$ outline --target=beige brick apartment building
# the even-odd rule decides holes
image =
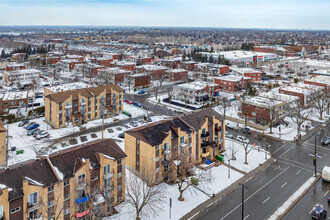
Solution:
[[[0,211],[1,209],[0,218],[9,219],[49,219],[53,216],[66,220],[73,219],[100,219],[105,216],[109,215],[113,207],[123,201],[125,196],[124,192],[125,184],[125,161],[126,155],[112,139],[105,139],[87,143],[86,146],[79,146],[65,150],[55,154],[35,160],[31,160],[11,166],[6,169],[0,170]]]
[[[209,159],[213,160],[216,155],[225,150],[225,119],[219,114],[212,109],[205,109],[185,114],[181,116],[132,129],[125,132],[125,152],[128,156],[127,165],[138,172],[140,171],[140,167],[147,167],[155,171],[155,177],[156,182],[162,181],[169,169],[169,160],[175,160],[181,152],[185,152],[188,156],[190,161],[197,164]]]
[[[121,87],[115,84],[102,86],[78,89],[60,92],[45,91],[45,121],[55,128],[65,127],[69,123],[73,123],[74,126],[84,124],[88,121],[101,118],[105,115],[105,117],[112,117],[122,112],[123,90]]]
[[[6,141],[6,137],[7,131],[4,127],[2,122],[0,119],[0,167],[6,166],[7,164],[7,154],[8,150]]]

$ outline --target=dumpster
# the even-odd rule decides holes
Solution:
[[[16,155],[23,154],[24,152],[24,150],[17,150],[16,153]]]
[[[216,156],[217,160],[218,160],[222,162],[224,162],[224,156],[222,155],[218,155]]]

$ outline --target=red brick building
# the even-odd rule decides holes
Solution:
[[[184,69],[171,69],[166,71],[169,76],[171,81],[186,81],[188,78],[188,71]]]
[[[85,62],[77,60],[71,59],[65,59],[67,60],[62,60],[59,62],[61,67],[62,67],[64,71],[70,72],[74,70],[77,64],[81,64]]]
[[[325,76],[319,75],[321,76],[316,76],[309,79],[305,79],[304,83],[306,84],[320,86],[324,88],[325,92],[329,92],[330,90],[330,78],[329,76]]]
[[[115,67],[110,67],[112,68],[99,69],[98,72],[99,75],[103,75],[107,80],[109,83],[116,84],[120,84],[120,85],[125,82],[125,77],[133,72],[129,71]]]
[[[10,113],[10,109],[15,109],[19,107],[25,107],[25,109],[28,105],[28,93],[26,92],[8,92],[4,94],[1,94],[0,97],[0,115],[5,115]]]
[[[55,65],[56,64],[61,60],[60,57],[46,57],[46,65]]]
[[[180,65],[180,67],[184,69],[189,71],[193,71],[195,66],[196,62],[192,61],[184,61],[186,62],[181,62]]]
[[[229,66],[225,65],[219,65],[219,75],[226,74],[224,73],[229,73]]]
[[[145,57],[141,59],[141,64],[143,65],[147,64],[151,64],[152,60],[152,58],[150,57]]]
[[[136,66],[136,63],[133,62],[119,61],[117,62],[116,63],[116,67],[126,70],[130,71],[134,71]]]
[[[140,74],[128,75],[125,77],[125,81],[127,85],[130,84],[130,88],[142,88],[149,87],[151,84],[151,78],[149,74],[143,73],[138,73]]]
[[[95,63],[102,66],[109,67],[113,66],[113,61],[112,57],[97,57],[99,58],[94,58],[90,60],[92,61],[90,62]]]
[[[84,56],[76,55],[68,55],[67,54],[66,59],[75,60],[77,60],[81,62],[84,62],[85,60]]]
[[[220,89],[224,90],[225,91],[236,92],[247,88],[250,81],[250,78],[241,76],[233,75],[228,75],[226,76],[215,77],[214,79],[214,83],[216,84],[219,84]]]
[[[26,69],[26,66],[24,64],[20,64],[12,63],[13,64],[8,64],[6,67],[6,71],[12,71]]]
[[[155,80],[159,79],[163,76],[167,76],[169,74],[166,71],[169,69],[167,68],[162,66],[152,65],[145,65],[141,66],[137,66],[136,68],[136,72],[141,73],[145,72],[151,75],[151,79]]]

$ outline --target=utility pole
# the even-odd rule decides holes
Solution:
[[[231,159],[228,159],[228,178],[230,178],[230,163]]]
[[[242,186],[242,220],[244,220],[244,189],[247,188],[244,184],[245,183],[240,184],[242,183],[238,184]]]
[[[317,176],[317,172],[316,161],[317,154],[316,149],[316,132],[315,134],[315,139],[314,137],[315,141],[315,155],[313,159],[315,168],[315,178]]]

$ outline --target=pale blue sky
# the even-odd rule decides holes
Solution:
[[[303,29],[317,29],[330,30],[330,0],[134,0],[62,0],[58,1],[54,0],[0,0],[0,25],[89,25],[112,26],[169,26],[192,27],[219,27],[252,28]]]

